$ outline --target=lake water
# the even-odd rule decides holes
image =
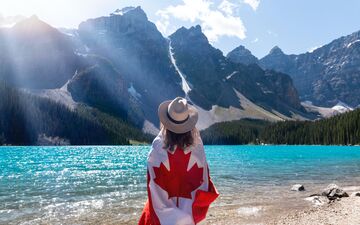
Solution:
[[[136,223],[146,198],[146,159],[150,146],[115,146],[111,147],[97,146],[80,147],[72,146],[70,147],[0,147],[0,224],[119,224]],[[251,221],[264,209],[269,212],[290,207],[299,207],[307,203],[300,199],[332,183],[349,186],[360,185],[360,147],[318,146],[205,146],[206,152],[212,178],[219,191],[221,196],[215,203],[211,212],[216,216],[226,215],[219,213],[228,210],[236,212],[245,221]],[[307,188],[307,192],[290,192],[291,184],[302,183]]]

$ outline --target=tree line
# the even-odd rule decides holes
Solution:
[[[150,142],[152,137],[143,133],[140,129],[134,127],[128,122],[104,113],[96,109],[85,106],[78,106],[75,110],[71,110],[67,107],[51,100],[30,94],[9,86],[4,82],[0,80],[0,94],[1,98],[0,105],[0,145],[8,144],[15,145],[36,145],[38,141],[39,135],[44,135],[51,137],[60,137],[66,139],[73,145],[93,145],[128,144],[131,139],[143,142]]]
[[[259,144],[263,143],[270,144],[308,145],[360,145],[360,109],[359,109],[346,113],[337,115],[330,118],[313,121],[287,121],[272,123],[259,120],[249,120],[247,119],[238,121],[218,123],[201,132],[205,144]]]

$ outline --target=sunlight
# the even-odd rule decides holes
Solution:
[[[21,15],[28,17],[33,15],[37,15],[42,20],[50,24],[55,27],[63,27],[76,28],[80,22],[95,16],[102,16],[104,11],[109,13],[113,11],[118,7],[121,8],[124,2],[116,0],[107,0],[105,5],[103,0],[78,0],[74,1],[70,0],[2,0],[0,3],[0,15],[8,16]]]

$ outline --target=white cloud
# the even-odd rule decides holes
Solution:
[[[236,5],[232,3],[227,0],[223,0],[218,7],[221,11],[228,15],[233,15],[234,11],[237,7]]]
[[[275,37],[278,37],[278,34],[276,32],[269,30],[267,31],[268,35]]]
[[[260,3],[260,0],[244,0],[244,3],[249,5],[254,11],[256,11]]]
[[[257,38],[256,38],[252,40],[251,43],[256,43],[260,40]]]
[[[242,39],[246,38],[246,29],[241,19],[233,14],[236,5],[226,0],[224,0],[219,4],[217,8],[211,6],[215,4],[209,0],[182,0],[181,4],[175,6],[171,5],[164,9],[160,10],[156,13],[161,18],[155,23],[163,34],[168,35],[169,33],[169,21],[171,17],[184,21],[187,21],[193,23],[199,23],[202,27],[203,31],[208,38],[210,42],[216,42],[220,36],[225,36],[236,37]]]

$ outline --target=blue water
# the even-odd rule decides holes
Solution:
[[[86,147],[0,147],[0,224],[37,224],[42,223],[61,224],[97,224],[107,218],[109,223],[130,223],[136,221],[143,206],[146,196],[146,159],[150,146],[120,146],[108,147],[88,146]],[[344,185],[360,185],[360,147],[318,146],[206,146],[206,152],[212,179],[222,195],[214,205],[261,203],[271,192],[271,196],[281,196],[293,183],[302,183],[311,190],[333,182]]]

